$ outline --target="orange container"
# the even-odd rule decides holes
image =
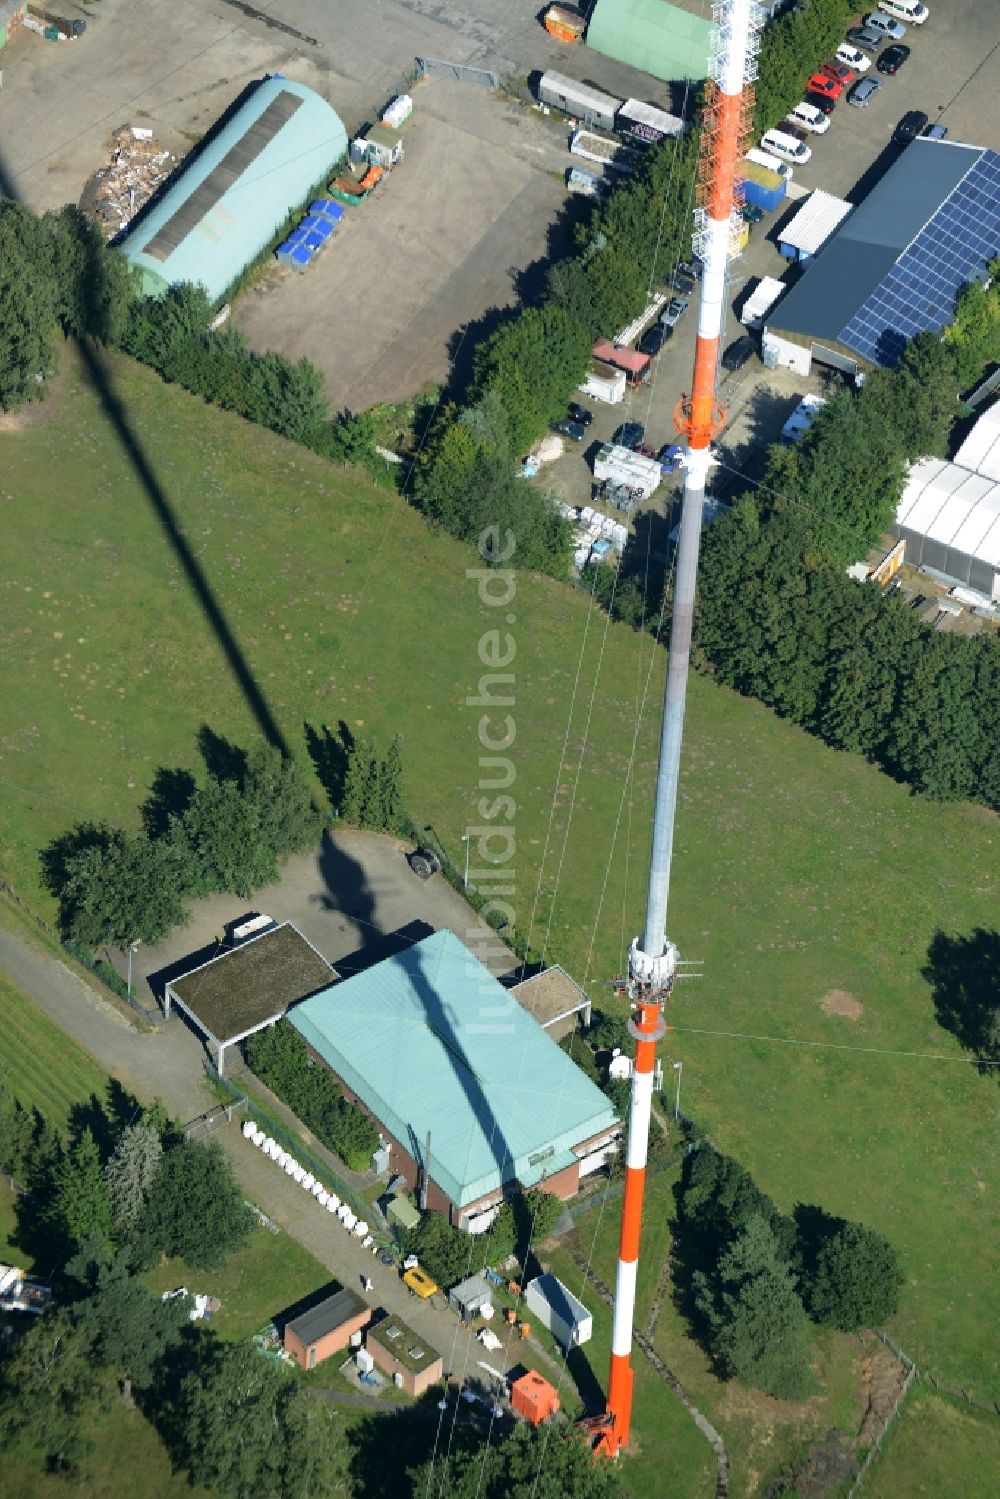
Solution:
[[[512,1384],[510,1397],[512,1408],[532,1425],[538,1425],[559,1410],[560,1405],[558,1395],[554,1387],[538,1373],[534,1371],[529,1371]]]

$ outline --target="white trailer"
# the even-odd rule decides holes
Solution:
[[[618,404],[625,400],[627,381],[626,372],[599,361],[595,361],[591,366],[586,379],[578,388],[583,394],[607,404]]]
[[[544,1273],[527,1284],[524,1291],[525,1306],[552,1334],[565,1349],[577,1348],[591,1339],[593,1328],[592,1314],[553,1274]]]
[[[568,115],[579,117],[586,124],[597,125],[609,130],[613,128],[615,117],[624,102],[559,73],[548,71],[542,75],[538,85],[538,98],[541,103],[552,106]]]
[[[613,484],[641,492],[643,499],[648,499],[661,484],[663,476],[659,460],[647,458],[623,446],[604,444],[599,450],[594,461],[594,476],[600,482],[609,481]]]
[[[740,315],[740,323],[749,328],[757,329],[762,326],[767,313],[782,295],[786,288],[784,282],[776,278],[766,276],[760,279],[750,295],[746,300]]]

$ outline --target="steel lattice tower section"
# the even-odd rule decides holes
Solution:
[[[678,430],[686,437],[685,482],[676,566],[668,665],[656,787],[652,846],[644,933],[629,948],[628,992],[635,1013],[629,1027],[636,1041],[628,1126],[626,1173],[615,1298],[607,1414],[598,1427],[601,1447],[613,1456],[629,1442],[634,1372],[631,1361],[636,1285],[656,1048],[666,1029],[662,1013],[678,972],[678,951],[666,934],[676,803],[706,478],[714,462],[710,444],[721,428],[725,413],[717,398],[720,341],[724,330],[728,262],[739,253],[741,186],[736,172],[748,139],[762,12],[754,0],[721,0],[713,6],[714,26],[699,165],[699,207],[696,212],[695,252],[703,264],[692,391],[675,413]]]

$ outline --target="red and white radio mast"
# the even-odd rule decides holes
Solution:
[[[629,954],[628,992],[635,1013],[629,1027],[636,1041],[627,1136],[626,1174],[617,1271],[607,1412],[590,1425],[597,1449],[614,1456],[629,1442],[634,1374],[631,1361],[636,1286],[656,1047],[666,1029],[662,1013],[677,974],[678,954],[666,931],[677,791],[706,479],[713,462],[710,443],[721,429],[725,412],[717,397],[720,341],[724,330],[728,262],[739,253],[741,186],[737,171],[748,141],[762,12],[754,0],[719,0],[713,7],[714,26],[699,160],[699,196],[693,249],[703,263],[692,391],[674,413],[679,432],[686,437],[685,481],[676,567],[668,665],[657,776],[652,844],[644,934],[633,941]]]

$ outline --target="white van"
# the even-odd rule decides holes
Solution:
[[[790,162],[803,165],[811,159],[811,149],[791,135],[785,133],[779,129],[771,129],[764,134],[760,144],[764,150]]]
[[[819,136],[829,130],[831,123],[830,118],[812,104],[802,101],[789,111],[787,117],[787,121]]]
[[[793,168],[788,164],[777,157],[769,154],[755,146],[747,151],[745,159],[777,173],[787,182],[792,181],[794,176]]]
[[[920,25],[927,21],[929,14],[929,10],[922,0],[877,0],[878,8],[893,18],[902,22]]]

